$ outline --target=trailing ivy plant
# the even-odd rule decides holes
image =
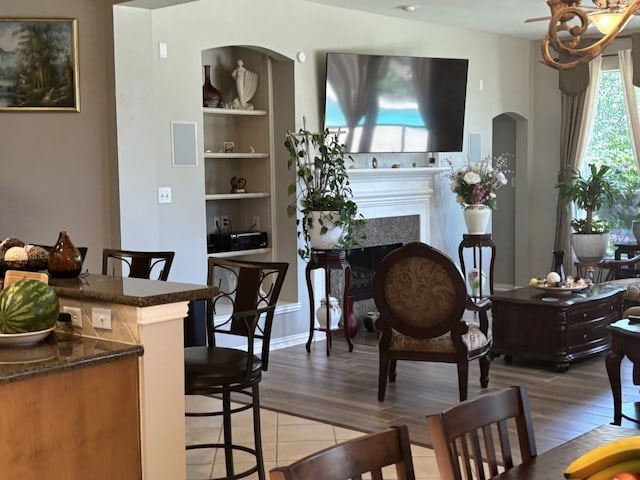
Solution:
[[[304,259],[310,258],[311,252],[309,230],[313,228],[312,211],[334,212],[331,218],[332,224],[343,229],[343,234],[337,248],[348,251],[359,244],[359,240],[365,237],[360,232],[364,224],[364,218],[358,211],[357,204],[352,200],[353,196],[344,159],[354,160],[349,156],[345,157],[344,146],[339,140],[338,134],[327,130],[320,132],[309,132],[306,127],[296,132],[287,131],[284,144],[289,154],[288,165],[289,170],[295,169],[297,182],[288,186],[288,194],[295,198],[287,207],[287,213],[290,218],[295,216],[298,209],[302,215],[296,221],[298,228],[298,236],[304,238],[304,246],[298,249],[299,256]],[[321,234],[327,233],[328,229],[326,222],[320,219]]]

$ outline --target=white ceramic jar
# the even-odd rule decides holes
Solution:
[[[333,297],[329,297],[329,308],[327,313],[326,298],[322,298],[320,307],[316,311],[316,324],[318,328],[327,329],[327,315],[329,315],[329,328],[334,329],[338,328],[340,320],[342,315],[342,311],[337,298]]]

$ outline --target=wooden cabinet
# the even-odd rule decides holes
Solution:
[[[272,110],[273,106],[271,58],[266,54],[249,48],[233,47],[223,47],[203,51],[203,64],[212,66],[212,84],[222,92],[224,106],[220,108],[203,108],[203,122],[206,218],[208,236],[245,233],[266,232],[267,245],[240,250],[220,251],[219,244],[213,247],[214,242],[208,241],[210,255],[223,256],[263,255],[262,261],[270,259],[273,230],[274,159]],[[247,69],[258,74],[258,88],[249,102],[254,109],[226,108],[236,96],[236,85],[231,75],[239,59]]]
[[[2,478],[67,480],[82,479],[142,479],[138,401],[138,358],[132,356],[107,362],[72,368],[66,371],[5,383],[0,386],[0,401],[3,406],[3,413],[0,417],[0,467]]]
[[[558,371],[566,371],[572,361],[599,353],[609,349],[610,337],[606,328],[610,324],[621,318],[623,290],[618,287],[602,285],[597,285],[585,293],[578,294],[572,293],[553,296],[530,287],[521,288],[506,292],[497,292],[492,298],[493,336],[492,356],[504,355],[508,362],[513,357],[521,357],[552,362]]]

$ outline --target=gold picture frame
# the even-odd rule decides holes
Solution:
[[[77,19],[53,18],[0,18],[0,111],[63,111],[80,112],[78,61]]]

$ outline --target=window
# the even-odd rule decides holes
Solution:
[[[615,68],[606,69],[605,65],[600,75],[600,83],[598,89],[593,124],[585,156],[582,163],[582,169],[584,173],[590,164],[609,164],[616,170],[616,183],[622,194],[617,197],[614,205],[601,209],[597,216],[608,221],[612,229],[610,239],[610,244],[625,243],[635,243],[635,238],[631,232],[631,225],[638,212],[638,203],[640,199],[640,182],[637,165],[633,152],[620,71],[616,62]],[[636,88],[636,98],[640,97],[640,89]]]

